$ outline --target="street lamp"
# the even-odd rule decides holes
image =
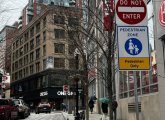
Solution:
[[[78,86],[79,76],[77,75],[75,75],[74,80],[76,83],[76,109],[75,120],[79,120],[79,116],[80,117],[79,115],[78,108],[78,101],[79,97],[78,99],[79,95]],[[76,48],[74,53],[75,59],[75,61],[76,65],[75,63],[76,69],[77,71],[79,68],[79,52],[77,48]]]
[[[74,80],[76,84],[76,109],[75,120],[79,120],[79,116],[78,107],[78,98],[79,100],[78,96],[79,97],[78,84],[79,79],[78,76],[75,76]]]

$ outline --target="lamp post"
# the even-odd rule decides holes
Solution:
[[[76,109],[75,120],[79,120],[79,116],[78,107],[78,98],[79,100],[78,96],[79,97],[78,84],[79,78],[76,76],[74,79],[76,83]]]
[[[79,120],[79,116],[78,107],[78,101],[79,97],[78,99],[79,95],[78,86],[79,77],[76,75],[74,79],[76,83],[76,109],[75,120]],[[77,71],[79,68],[79,53],[78,49],[75,49],[74,55],[75,57],[75,62],[76,64],[75,65]]]

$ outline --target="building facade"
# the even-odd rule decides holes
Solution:
[[[163,50],[161,46],[162,42],[157,42],[158,37],[157,39],[158,32],[156,32],[159,31],[159,36],[161,30],[161,35],[159,39],[163,36],[164,30],[163,26],[157,25],[159,26],[155,25],[156,22],[158,24],[159,20],[157,19],[160,14],[158,14],[159,9],[160,7],[161,1],[159,2],[152,0],[148,0],[147,3],[147,13],[149,34],[149,38],[151,58],[151,70],[145,71],[137,71],[136,77],[137,79],[137,86],[139,106],[139,116],[140,120],[151,120],[160,119],[163,120],[164,102],[164,97],[160,97],[164,95],[163,91],[164,75],[165,74],[161,72],[164,72],[162,64],[159,67],[158,63],[162,63],[164,59],[162,55]],[[117,118],[123,120],[136,120],[135,102],[134,89],[134,80],[133,71],[119,71],[118,68],[118,61],[117,57],[118,52],[116,51],[114,54],[115,60],[115,64],[113,67],[113,71],[115,74],[115,81],[113,81],[113,87],[114,99],[115,97],[118,103],[117,114]],[[97,64],[97,75],[94,80],[90,85],[91,85],[89,89],[93,95],[95,91],[98,98],[103,97],[108,97],[108,93],[106,79],[104,79],[107,73],[107,67],[106,63],[107,59],[104,55],[99,52],[98,57],[96,57],[98,63]],[[110,20],[106,21],[106,17],[103,10],[103,12],[97,15],[100,17],[101,25],[98,21],[98,25],[105,33],[109,30],[103,28],[107,27],[111,29],[112,26],[107,26],[109,21]],[[98,12],[100,7],[100,5],[102,9],[104,7],[103,3],[98,0],[94,4],[93,6],[97,7]],[[95,37],[96,36],[100,37],[100,40],[104,40],[96,29],[95,33]],[[97,108],[96,112],[99,112],[99,108],[97,103],[96,109]],[[159,83],[160,78],[162,80],[162,84]],[[157,31],[155,32],[155,31],[156,26],[157,26]],[[157,5],[157,8],[153,7]],[[162,89],[162,92],[160,92],[160,89]],[[157,51],[162,51],[162,52],[157,53],[159,52]],[[157,74],[160,72],[161,75]],[[99,70],[98,68],[103,68]],[[160,108],[162,109],[160,113]],[[160,114],[161,112],[162,114],[161,116]],[[99,5],[97,4],[100,3]],[[162,7],[161,10],[163,9]],[[157,61],[160,60],[159,62]],[[162,119],[161,118],[162,115]]]
[[[0,32],[0,73],[2,74],[0,84],[1,84],[0,89],[0,93],[1,97],[8,97],[9,99],[10,95],[11,94],[7,94],[10,93],[10,81],[11,65],[11,45],[12,39],[14,35],[17,31],[16,30],[18,23],[14,23],[16,24],[13,24],[13,26],[8,26],[6,25]]]
[[[70,40],[71,40],[71,36],[68,30],[65,25],[71,26],[75,26],[79,24],[79,20],[80,16],[76,8],[67,8],[63,6],[58,6],[54,5],[52,6],[47,6],[45,10],[32,19],[32,21],[24,28],[20,29],[18,33],[14,38],[12,45],[12,73],[11,92],[11,96],[15,98],[20,98],[24,99],[28,103],[34,102],[32,103],[36,106],[39,102],[44,101],[55,102],[57,106],[56,105],[56,109],[60,109],[60,105],[62,102],[66,102],[66,99],[72,102],[74,101],[75,91],[74,82],[69,77],[75,74],[76,70],[75,71],[75,66],[74,55],[73,55],[75,48]],[[67,93],[63,92],[63,85],[66,84],[70,85],[70,91]],[[70,28],[69,31],[72,31],[72,28]]]
[[[165,104],[165,99],[164,95],[165,96],[164,90],[165,80],[165,76],[164,78],[165,74],[165,61],[164,63],[165,58],[164,54],[165,46],[164,48],[165,43],[164,45],[165,41],[164,43],[165,37],[164,38],[165,34],[165,21],[164,23],[165,19],[164,21],[165,16],[164,14],[165,8],[164,10],[165,5],[165,1],[163,0],[158,1],[158,2],[155,0],[153,0],[154,10],[155,19],[154,20],[154,24],[155,28],[154,26],[155,38],[155,47],[157,52],[156,57],[157,63],[157,67],[158,71],[157,71],[159,92],[158,93],[158,99],[157,97],[158,101],[157,101],[159,104],[159,110],[158,108],[159,112],[158,113],[159,117],[156,119],[163,120],[165,116],[163,111],[165,110],[164,108]]]

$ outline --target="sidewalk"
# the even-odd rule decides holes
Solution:
[[[89,120],[101,120],[102,114],[92,113],[93,114],[89,113]],[[69,114],[65,112],[62,112],[62,113],[66,120],[74,120],[75,116],[72,115],[74,114]],[[109,117],[107,116],[106,120],[109,120]]]

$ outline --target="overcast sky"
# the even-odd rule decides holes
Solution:
[[[0,0],[0,30],[6,25],[11,25],[16,21],[17,21],[21,14],[22,9],[23,9],[28,2],[28,0]],[[2,13],[3,10],[7,10],[7,11]]]

